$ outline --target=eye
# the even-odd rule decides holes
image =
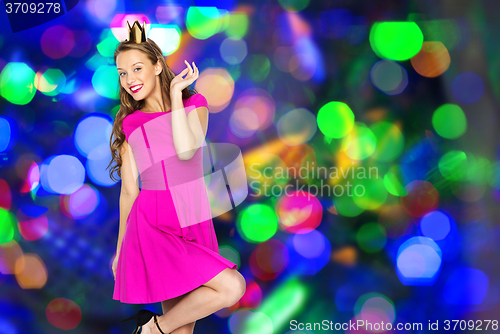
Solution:
[[[121,75],[127,72],[122,72],[118,74],[120,75],[118,76],[123,76]],[[133,69],[135,70],[138,69],[142,69],[139,67],[137,68]]]

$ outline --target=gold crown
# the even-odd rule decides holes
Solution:
[[[129,21],[127,21],[128,31],[128,41],[132,41],[139,44],[140,43],[147,41],[146,37],[146,33],[145,20],[141,28],[138,20],[135,20],[132,27],[130,27]]]

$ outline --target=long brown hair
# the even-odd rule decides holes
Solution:
[[[112,132],[110,139],[110,146],[112,158],[106,169],[108,169],[115,160],[117,162],[109,172],[110,178],[116,182],[120,181],[113,176],[115,170],[121,180],[121,171],[122,161],[120,153],[120,147],[126,139],[125,135],[122,130],[122,123],[124,118],[135,111],[143,108],[145,104],[145,100],[136,101],[119,83],[119,88],[120,108],[115,117]],[[144,53],[154,66],[159,59],[162,67],[162,71],[159,76],[162,99],[165,108],[165,102],[170,94],[170,83],[176,75],[168,66],[163,56],[159,57],[155,55],[162,55],[162,51],[154,41],[148,38],[148,42],[136,43],[132,41],[124,41],[119,43],[114,54],[115,65],[117,57],[121,52],[129,50],[138,50]],[[197,93],[194,87],[187,86],[182,92],[182,99],[184,100]]]

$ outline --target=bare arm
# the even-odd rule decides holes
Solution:
[[[182,101],[182,93],[176,90],[172,90],[171,93],[172,117],[172,129],[174,146],[180,160],[189,160],[194,155],[205,139],[208,125],[208,109],[205,107],[200,107],[196,109],[196,112],[190,112],[187,116]]]
[[[119,201],[120,213],[119,232],[116,256],[119,257],[122,242],[126,227],[126,222],[131,210],[133,204],[140,191],[138,185],[138,170],[132,150],[127,141],[125,141],[120,148],[120,152],[122,160],[121,175],[122,176],[120,197]]]

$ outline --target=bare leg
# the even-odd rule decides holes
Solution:
[[[175,330],[199,319],[201,319],[223,308],[231,306],[238,302],[245,292],[246,288],[246,284],[243,276],[235,269],[226,268],[220,273],[208,282],[184,295],[168,312],[161,316],[157,317],[159,325],[165,334],[171,333]],[[150,334],[161,334],[154,322],[152,318],[144,327],[150,330]]]
[[[171,308],[183,298],[188,294],[185,294],[180,296],[167,300],[161,302],[162,306],[163,314],[167,313]],[[192,322],[187,324],[171,332],[173,334],[193,334],[194,331],[195,321]]]

